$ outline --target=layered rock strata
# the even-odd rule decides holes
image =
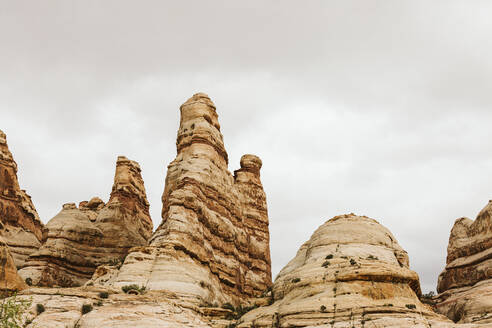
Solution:
[[[261,160],[255,155],[244,155],[241,160],[241,168],[232,175],[228,170],[228,156],[225,149],[215,106],[206,94],[196,94],[180,107],[181,117],[177,140],[177,157],[169,164],[163,196],[162,223],[152,237],[149,247],[140,247],[132,249],[120,271],[112,273],[105,269],[95,278],[96,282],[103,280],[115,286],[134,284],[145,286],[151,290],[163,290],[198,299],[205,303],[239,302],[243,299],[259,295],[271,285],[271,268],[266,198],[260,179]]]
[[[409,268],[408,255],[400,246],[391,232],[373,219],[350,214],[332,218],[316,230],[310,239],[300,249],[297,254],[278,275],[271,291],[271,305],[261,307],[248,313],[239,320],[238,327],[381,327],[451,327],[452,323],[442,316],[435,314],[431,308],[419,302],[420,288],[418,275]]]
[[[14,261],[11,255],[8,246],[0,236],[0,297],[11,294],[11,293],[25,289],[27,286],[18,274]]]
[[[446,267],[439,277],[437,290],[440,294],[438,298],[437,310],[441,313],[446,315],[456,322],[463,322],[492,323],[492,200],[478,215],[475,221],[467,218],[461,218],[456,220],[450,234]]]
[[[38,215],[29,195],[25,191],[20,189],[17,174],[17,165],[8,147],[5,134],[0,130],[0,235],[8,246],[15,264],[18,269],[22,266],[29,255],[38,249],[46,236],[46,231]]]
[[[124,157],[118,157],[114,182],[109,202],[105,204],[102,200],[96,197],[88,201],[81,202],[78,207],[73,203],[63,205],[62,211],[46,224],[49,231],[47,239],[41,248],[30,256],[25,267],[18,272],[24,278],[31,278],[35,285],[46,286],[60,286],[67,287],[81,285],[90,279],[97,267],[104,264],[122,262],[131,247],[146,245],[152,233],[152,223],[149,213],[149,207],[139,164]]]

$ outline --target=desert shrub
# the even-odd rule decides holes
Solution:
[[[129,293],[132,291],[133,291],[139,294],[143,294],[145,292],[146,288],[145,286],[141,286],[141,287],[135,284],[131,284],[133,285],[127,285],[122,287],[122,291],[128,294]]]
[[[109,297],[109,293],[107,292],[100,292],[99,295],[100,298],[107,299]]]
[[[328,260],[333,258],[333,256],[334,255],[330,254],[326,256],[325,259]]]
[[[414,304],[406,304],[405,306],[409,309],[416,309],[416,305]]]
[[[93,306],[90,304],[84,304],[83,306],[82,304],[81,312],[83,315],[88,313],[92,311],[93,310]]]
[[[293,278],[291,282],[293,283],[297,283],[301,281],[301,279],[299,278],[294,278],[294,280]]]
[[[44,312],[45,312],[45,308],[43,304],[38,304],[40,303],[36,304],[36,311],[38,315]]]
[[[29,277],[25,279],[25,281],[28,286],[32,286],[32,278]]]
[[[369,260],[378,260],[378,257],[371,255],[370,255],[366,258]]]
[[[321,265],[326,268],[327,267],[330,265],[330,261],[326,261]]]
[[[422,295],[422,298],[433,298],[435,295],[434,291],[431,291],[427,293]]]
[[[22,320],[23,315],[27,312],[33,302],[30,300],[18,299],[15,294],[13,297],[3,299],[0,304],[0,327],[13,328],[19,328],[24,327]]]
[[[103,305],[103,301],[101,300],[97,300],[99,301],[95,303],[95,305],[100,307],[101,306]]]
[[[321,305],[320,310],[321,312],[325,312],[326,310],[326,306],[325,305]]]
[[[235,307],[230,303],[226,303],[221,306],[223,309],[227,309],[233,311],[233,312],[235,311]]]
[[[357,263],[354,259],[350,259],[350,264],[352,265],[356,265]]]

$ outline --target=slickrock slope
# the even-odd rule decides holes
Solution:
[[[400,246],[390,231],[373,219],[350,214],[332,218],[316,230],[309,241],[302,246],[295,257],[281,270],[272,288],[273,304],[259,308],[248,313],[239,320],[238,327],[335,327],[450,327],[454,325],[444,317],[436,314],[428,307],[419,301],[420,288],[418,275],[409,268],[408,255]]]
[[[94,282],[107,281],[106,283],[115,286],[134,284],[145,286],[149,290],[164,290],[197,299],[209,304],[231,302],[236,304],[243,300],[260,294],[271,285],[271,268],[266,198],[260,179],[261,160],[253,155],[244,155],[241,160],[241,168],[232,175],[228,170],[228,156],[224,146],[215,106],[206,94],[196,94],[181,106],[181,117],[177,140],[177,157],[169,164],[163,197],[162,223],[152,237],[149,247],[134,248],[118,273],[103,269],[95,275]]]
[[[446,315],[456,322],[463,322],[492,323],[492,200],[487,205],[478,215],[475,221],[465,218],[457,219],[451,231],[448,247],[447,264],[444,270],[439,277],[437,290],[440,294],[438,299],[437,310],[441,313]]]
[[[225,325],[215,325],[214,322],[222,322],[207,316],[197,304],[177,299],[175,295],[169,294],[148,292],[143,295],[127,295],[115,290],[86,287],[82,288],[33,288],[22,292],[18,299],[32,299],[32,307],[25,317],[26,322],[31,322],[24,327],[29,328],[104,328],[108,327],[117,328],[203,328],[210,327],[225,328]],[[37,314],[36,308],[37,304],[43,304],[45,311]],[[83,313],[82,308],[86,304],[88,313]],[[107,298],[101,297],[101,292],[107,293]]]
[[[68,287],[81,285],[90,279],[96,268],[100,265],[122,261],[131,247],[146,245],[152,233],[152,222],[149,215],[149,204],[146,198],[145,190],[138,163],[123,157],[118,157],[114,182],[109,202],[105,205],[102,200],[96,197],[87,202],[81,202],[78,207],[72,203],[64,205],[62,211],[46,224],[49,231],[47,240],[39,251],[30,256],[24,268],[18,272],[24,278],[30,277],[34,285],[47,286],[59,286]]]
[[[17,270],[10,252],[8,246],[0,236],[0,297],[3,297],[4,295],[8,295],[12,292],[18,291],[27,288],[27,286],[17,273]]]
[[[20,189],[17,177],[17,165],[8,147],[6,140],[6,135],[0,130],[0,235],[4,240],[9,248],[15,264],[18,269],[22,266],[28,256],[39,248],[46,234],[46,230],[41,222],[30,197],[25,191]]]

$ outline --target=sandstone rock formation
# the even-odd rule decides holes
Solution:
[[[438,298],[437,310],[441,313],[446,315],[456,322],[463,322],[492,323],[492,200],[487,205],[478,215],[475,221],[465,218],[457,219],[451,231],[448,247],[447,264],[444,270],[439,277],[437,290],[440,294]]]
[[[90,279],[97,267],[110,262],[115,263],[123,260],[131,247],[146,245],[152,233],[152,223],[149,213],[149,204],[147,200],[139,164],[124,157],[118,157],[114,182],[109,202],[106,204],[98,197],[80,203],[78,208],[72,203],[64,205],[62,211],[46,224],[49,231],[47,239],[41,248],[30,256],[24,268],[18,272],[24,278],[30,277],[35,285],[46,286],[62,286],[67,287],[81,285]]]
[[[100,289],[88,287],[83,288],[62,288],[58,289],[46,288],[32,288],[24,292],[17,298],[32,300],[32,306],[30,310],[25,316],[24,320],[30,323],[24,327],[29,328],[102,328],[106,327],[119,328],[188,328],[227,327],[219,322],[223,320],[207,316],[197,304],[181,300],[170,294],[149,292],[143,295],[129,295],[109,289]],[[45,310],[42,314],[36,311],[37,304],[42,304]],[[101,297],[101,292],[107,293],[107,298]],[[81,310],[84,304],[87,308],[86,313]]]
[[[169,164],[163,196],[162,223],[152,237],[148,247],[138,247],[133,249],[119,272],[103,267],[94,277],[94,283],[105,282],[113,286],[136,284],[151,290],[162,290],[199,299],[204,303],[227,302],[238,303],[246,298],[259,295],[271,285],[271,268],[266,198],[260,179],[261,160],[253,155],[244,155],[241,160],[241,168],[232,175],[228,170],[228,156],[225,149],[215,106],[206,94],[196,94],[181,106],[181,119],[177,139],[177,158]]]
[[[271,291],[272,305],[261,307],[248,313],[239,320],[238,327],[358,327],[451,327],[452,323],[442,316],[435,314],[432,309],[419,301],[420,288],[418,275],[409,268],[408,254],[400,247],[392,233],[375,220],[351,214],[332,218],[315,231],[310,240],[301,247],[297,254],[278,275]]]
[[[17,269],[22,266],[28,256],[39,248],[46,234],[44,227],[38,216],[30,197],[25,191],[20,189],[17,177],[17,165],[8,147],[6,140],[6,135],[0,130],[0,235],[8,246]]]
[[[0,297],[6,296],[13,292],[19,291],[27,288],[27,286],[18,274],[15,264],[11,255],[8,246],[0,236]]]

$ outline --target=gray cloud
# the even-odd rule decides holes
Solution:
[[[117,1],[0,2],[0,114],[0,128],[7,133],[10,146],[20,167],[21,186],[29,191],[45,223],[56,214],[64,202],[84,200],[96,195],[106,199],[110,193],[116,156],[122,154],[141,162],[155,226],[160,223],[160,201],[167,165],[174,157],[180,104],[197,91],[207,92],[217,105],[226,145],[231,158],[230,171],[238,167],[242,153],[257,153],[264,161],[262,176],[269,204],[274,272],[278,272],[319,225],[336,214],[353,212],[374,217],[391,230],[410,255],[412,268],[419,272],[424,291],[435,289],[437,276],[444,266],[448,234],[456,217],[474,217],[490,197],[492,155],[485,151],[491,148],[490,131],[492,96],[488,87],[492,84],[491,5],[490,1],[417,1],[405,2],[383,1],[250,1],[246,2],[218,1]]]

